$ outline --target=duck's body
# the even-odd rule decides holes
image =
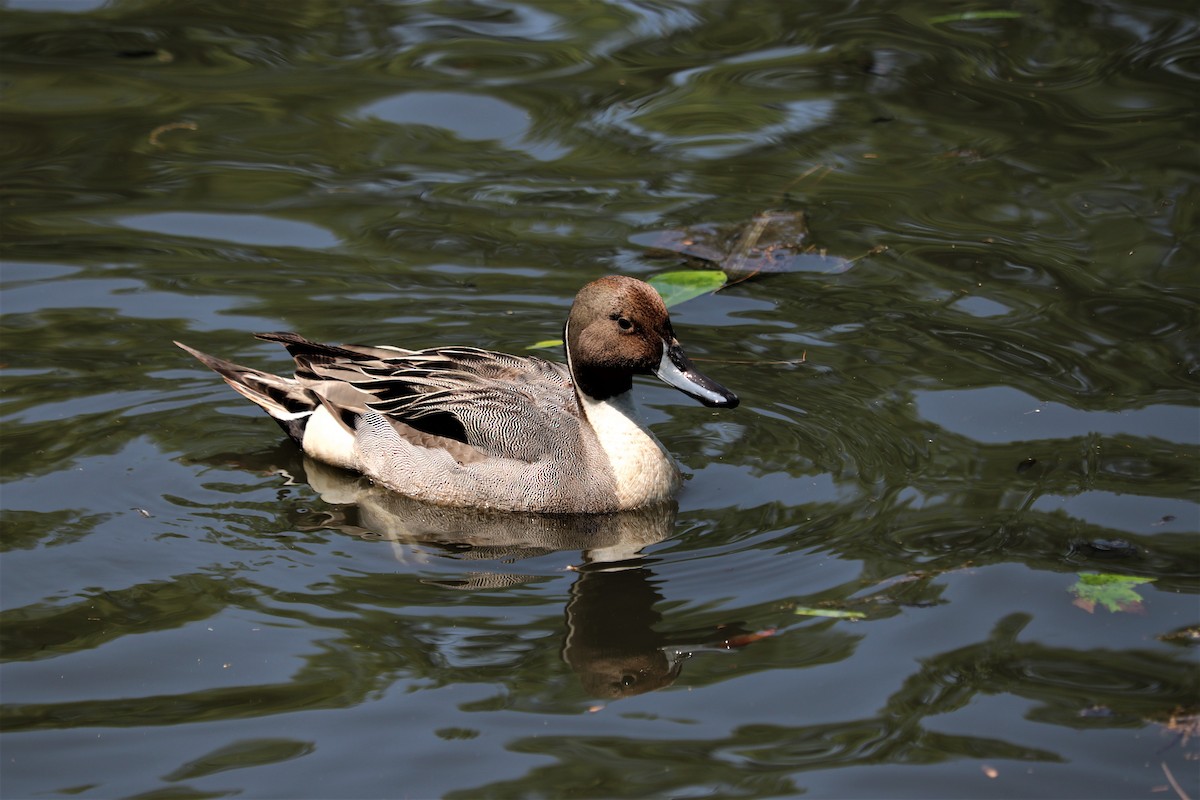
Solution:
[[[434,503],[501,510],[564,513],[597,513],[639,508],[669,499],[681,484],[678,469],[654,436],[637,422],[629,395],[634,373],[652,372],[708,405],[733,407],[738,398],[695,370],[675,339],[665,307],[653,288],[635,279],[612,276],[590,283],[578,294],[566,327],[567,365],[464,347],[407,350],[393,347],[336,346],[313,343],[293,333],[258,334],[259,338],[283,343],[296,361],[295,378],[284,378],[233,364],[176,343],[220,374],[234,389],[266,410],[313,459],[360,472],[403,495]]]

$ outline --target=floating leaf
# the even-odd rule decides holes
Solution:
[[[662,295],[665,304],[669,307],[699,296],[713,292],[725,284],[727,277],[723,272],[711,270],[686,270],[662,273],[646,281]]]
[[[526,349],[532,350],[537,349],[550,349],[563,347],[564,343],[562,339],[554,339],[550,340],[542,340],[526,347]]]
[[[799,615],[823,617],[833,618],[862,619],[866,618],[866,614],[862,612],[837,610],[833,609],[823,609],[804,607],[799,607],[794,610],[795,614]]]
[[[1142,584],[1153,582],[1154,578],[1098,573],[1080,573],[1079,581],[1069,589],[1076,596],[1075,605],[1091,613],[1098,603],[1111,612],[1140,612],[1142,608],[1142,597],[1132,588]]]
[[[1023,12],[1008,10],[987,10],[983,11],[969,11],[936,16],[928,19],[929,24],[940,24],[963,21],[1009,19],[1017,19],[1023,16]]]

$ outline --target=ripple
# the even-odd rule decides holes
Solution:
[[[1056,770],[1080,794],[1101,795],[1148,761],[1187,765],[1143,720],[1194,695],[1194,667],[1156,642],[1166,619],[1195,617],[1195,513],[1195,20],[1126,0],[1032,10],[1018,20],[929,25],[930,7],[653,0],[583,4],[457,1],[300,4],[286,16],[270,5],[109,3],[93,15],[2,11],[7,76],[4,198],[4,299],[4,599],[21,644],[11,705],[29,731],[6,739],[6,786],[14,796],[214,791],[302,797],[336,764],[344,796],[386,796],[401,780],[413,796],[526,795],[585,785],[615,794],[882,795],[904,781],[968,797],[980,775],[951,768],[964,757],[1045,758],[1029,786]],[[361,541],[371,516],[331,506],[306,485],[297,451],[259,411],[167,343],[173,338],[278,372],[289,359],[247,332],[291,326],[330,341],[459,342],[513,351],[554,334],[577,287],[613,268],[644,276],[677,265],[640,259],[631,232],[731,224],[776,207],[809,211],[815,241],[856,265],[842,274],[794,273],[747,281],[677,307],[675,327],[704,369],[744,397],[739,410],[714,412],[639,378],[638,403],[689,474],[671,535],[643,551],[646,627],[631,631],[627,590],[595,604],[615,654],[641,639],[678,653],[731,621],[780,633],[724,654],[696,652],[669,688],[586,714],[588,685],[563,656],[582,589],[623,585],[631,571],[563,571],[579,553],[555,552],[526,559]],[[1080,563],[1158,578],[1144,593],[1148,616],[1083,614],[1064,593]],[[869,605],[870,623],[799,618],[797,600]],[[1070,558],[1072,543],[1127,539],[1140,555],[1123,561]],[[471,769],[410,769],[454,759],[464,731],[474,732]],[[481,589],[474,572],[537,575],[529,584]],[[988,623],[1025,610],[1038,622],[1019,638]],[[1077,712],[1129,700],[1118,726]],[[399,731],[408,757],[380,761],[376,744]],[[89,758],[62,759],[83,740],[100,742]]]
[[[132,229],[175,236],[249,245],[301,247],[311,249],[323,249],[337,246],[339,240],[327,230],[314,224],[253,214],[225,214],[190,212],[162,212],[158,213],[130,215],[117,219],[118,224]]]
[[[419,49],[405,69],[415,68],[458,79],[468,78],[476,85],[500,86],[527,81],[534,78],[542,80],[566,76],[590,67],[593,61],[576,50],[556,44],[535,45],[527,41],[481,40],[449,40]]]
[[[1172,405],[1155,405],[1123,411],[1083,411],[1055,402],[1043,402],[1022,391],[1009,387],[997,387],[943,391],[919,391],[914,394],[918,414],[948,430],[984,443],[999,443],[1075,437],[1096,433],[1107,435],[1123,434],[1158,438],[1182,444],[1196,444],[1200,414],[1198,408]]]
[[[691,97],[685,92],[669,94],[627,114],[609,114],[597,121],[620,125],[631,132],[651,139],[661,146],[684,151],[695,157],[717,159],[741,154],[785,136],[802,132],[818,125],[829,117],[833,108],[832,102],[824,98],[775,104]]]
[[[379,118],[397,125],[424,125],[442,129],[468,141],[497,141],[506,146],[522,150],[540,160],[551,160],[559,157],[567,151],[560,145],[531,137],[530,115],[522,108],[497,98],[473,94],[453,92],[409,92],[374,102],[359,111],[362,116]]]
[[[497,0],[485,4],[465,3],[458,5],[435,5],[436,12],[430,12],[419,6],[404,21],[404,32],[418,31],[419,39],[510,39],[515,41],[532,42],[565,38],[571,27],[569,23],[574,16],[565,16],[526,4]]]

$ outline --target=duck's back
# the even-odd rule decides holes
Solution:
[[[389,488],[427,502],[503,510],[563,513],[614,511],[621,507],[607,454],[582,413],[565,366],[533,357],[522,357],[465,347],[446,347],[412,351],[385,347],[330,347],[279,335],[297,361],[296,379],[321,398],[334,398],[352,387],[351,402],[341,401],[340,416],[353,437],[354,467]],[[316,453],[318,443],[304,440],[305,449]]]

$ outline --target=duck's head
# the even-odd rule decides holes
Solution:
[[[667,308],[654,288],[640,280],[623,276],[606,276],[584,286],[575,298],[564,332],[568,361],[577,390],[595,400],[605,400],[629,391],[633,374],[654,374],[666,383],[711,407],[736,407],[739,401],[736,395],[699,371],[687,357],[673,331]]]

